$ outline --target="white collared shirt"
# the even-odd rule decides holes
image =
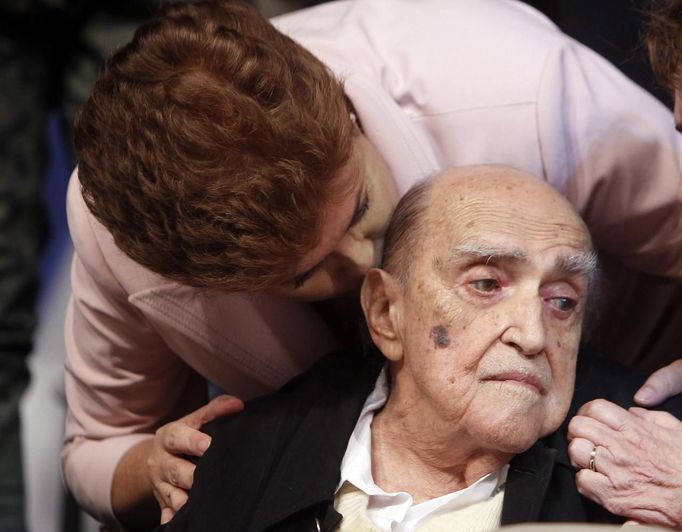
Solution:
[[[379,529],[395,532],[408,532],[416,530],[418,526],[430,518],[484,501],[495,495],[502,487],[506,479],[508,465],[484,476],[466,488],[421,503],[415,504],[411,495],[405,492],[387,493],[375,484],[372,475],[371,449],[372,445],[371,424],[375,413],[386,403],[389,392],[387,370],[385,366],[379,376],[374,389],[367,398],[349,441],[341,466],[341,476],[337,491],[347,481],[369,496],[368,509],[369,518]]]

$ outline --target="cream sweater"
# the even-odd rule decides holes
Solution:
[[[484,501],[456,510],[434,516],[423,523],[417,528],[418,532],[486,532],[499,528],[504,492],[504,488]],[[343,517],[338,532],[384,532],[369,519],[367,512],[368,496],[363,492],[350,483],[346,482],[337,493],[335,499],[335,508]]]

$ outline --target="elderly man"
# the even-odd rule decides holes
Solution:
[[[370,269],[362,286],[361,300],[370,335],[383,356],[331,355],[274,395],[249,402],[243,413],[216,421],[211,430],[214,442],[199,463],[189,500],[165,530],[194,530],[452,530],[491,530],[502,524],[532,521],[592,521],[615,517],[585,503],[576,490],[563,435],[557,432],[569,409],[573,393],[578,348],[596,263],[590,237],[581,219],[567,201],[545,183],[519,171],[503,167],[469,167],[447,173],[410,191],[399,203],[387,235],[382,269]]]

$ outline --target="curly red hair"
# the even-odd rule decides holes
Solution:
[[[290,278],[301,257],[318,242],[325,206],[347,191],[349,185],[334,179],[350,157],[354,132],[343,87],[317,58],[282,34],[249,5],[230,1],[167,5],[159,17],[140,27],[132,41],[109,60],[75,123],[75,143],[83,195],[90,210],[112,234],[118,246],[135,261],[164,276],[188,285],[242,291],[265,290]]]

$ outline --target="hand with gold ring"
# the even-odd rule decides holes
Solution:
[[[636,407],[626,410],[606,400],[600,399],[584,404],[569,424],[569,454],[572,464],[577,468],[576,483],[579,492],[615,514],[643,523],[661,525],[674,528],[682,527],[682,422],[666,412],[650,411]]]

